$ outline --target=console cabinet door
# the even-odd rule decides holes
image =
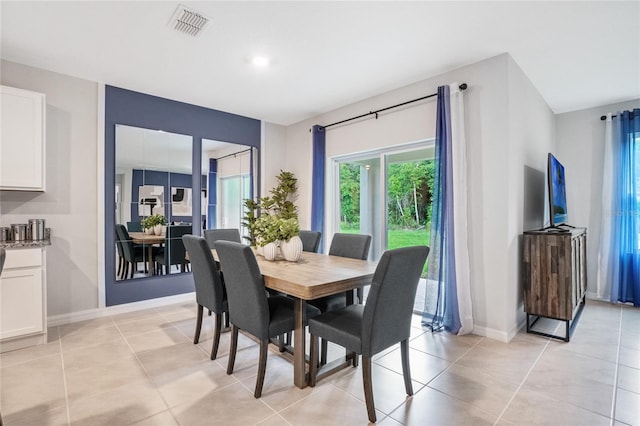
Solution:
[[[0,189],[6,190],[45,191],[45,95],[43,94],[4,86],[0,86],[1,107],[0,116]]]
[[[3,339],[44,332],[43,311],[43,290],[42,269],[38,267],[10,270],[4,270],[0,279],[0,339]]]

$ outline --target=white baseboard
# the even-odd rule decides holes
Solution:
[[[486,327],[475,325],[472,333],[481,336],[507,343],[511,341],[515,335],[519,332],[521,328],[525,326],[526,322],[526,317],[520,320],[517,325],[508,331],[504,331]]]
[[[195,302],[195,292],[153,299],[125,304],[87,310],[70,313],[51,316],[48,317],[48,327],[56,326],[110,316],[142,310],[157,307],[180,303],[191,302]]]

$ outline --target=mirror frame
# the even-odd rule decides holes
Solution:
[[[195,291],[191,273],[174,275],[154,276],[121,282],[116,281],[115,266],[116,262],[115,237],[115,134],[116,124],[187,135],[192,137],[192,170],[201,170],[202,139],[211,139],[258,148],[256,163],[257,175],[253,176],[253,197],[259,197],[261,122],[255,119],[119,88],[114,86],[105,85],[105,186],[104,190],[105,222],[105,303],[109,306],[186,293]],[[202,188],[200,173],[192,173],[192,184],[193,192],[198,194]],[[193,215],[193,234],[201,235],[201,215]],[[193,211],[201,211],[201,197],[193,197]]]

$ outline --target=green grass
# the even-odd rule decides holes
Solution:
[[[415,230],[411,229],[393,229],[388,231],[387,244],[388,242],[388,249],[419,245],[430,245],[430,231],[426,229]],[[340,232],[349,233],[360,233],[359,225],[354,225],[342,223],[340,225]],[[423,269],[423,276],[425,276],[427,268],[426,263]]]

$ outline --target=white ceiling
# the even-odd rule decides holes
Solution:
[[[197,38],[177,33],[166,25],[180,2],[170,1],[89,2],[1,1],[1,57],[8,60],[129,89],[287,125],[340,107],[504,52],[510,53],[556,113],[640,98],[640,1],[530,2],[459,2],[323,2],[242,2],[181,2],[213,19]],[[256,54],[269,56],[272,64],[267,69],[255,69],[250,60]]]

